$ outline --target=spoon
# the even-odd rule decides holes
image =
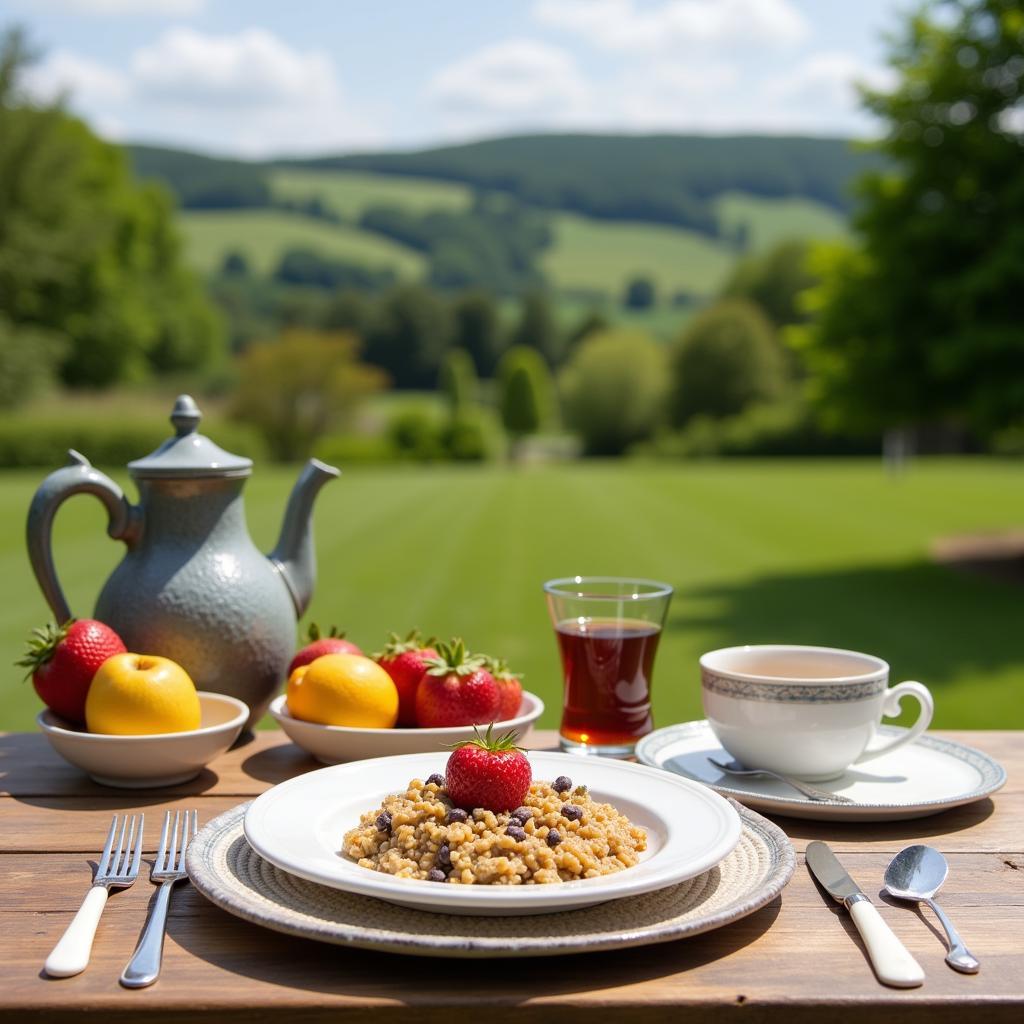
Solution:
[[[933,897],[943,884],[948,872],[948,863],[940,852],[926,845],[913,845],[902,850],[893,859],[887,867],[884,878],[884,890],[898,899],[927,904],[938,918],[946,932],[950,947],[945,959],[951,967],[964,973],[977,973],[981,964],[967,949],[954,927]]]
[[[850,798],[824,790],[818,788],[784,775],[779,774],[769,770],[748,768],[736,761],[723,762],[713,757],[706,757],[709,762],[725,774],[737,776],[768,776],[776,779],[788,785],[812,800],[817,801],[830,801],[849,804],[855,802]]]

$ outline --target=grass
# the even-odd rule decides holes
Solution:
[[[557,724],[561,685],[555,647],[539,587],[543,579],[576,572],[630,574],[669,580],[677,589],[657,662],[654,715],[661,725],[701,715],[696,659],[702,651],[735,643],[781,641],[829,644],[874,652],[891,661],[894,679],[919,678],[935,692],[937,727],[1024,728],[1024,650],[1019,643],[1020,590],[1009,584],[968,577],[930,563],[927,547],[936,535],[1013,526],[1024,506],[1024,478],[1017,463],[978,460],[919,460],[901,479],[888,478],[876,460],[736,462],[663,464],[601,462],[522,469],[502,467],[348,468],[341,481],[326,488],[315,511],[320,578],[311,613],[322,624],[336,623],[372,651],[390,631],[418,626],[441,635],[462,634],[474,647],[506,656],[549,705],[542,724]],[[0,474],[0,572],[5,580],[0,621],[0,660],[11,665],[31,627],[46,619],[46,609],[29,570],[22,540],[25,511],[42,473]],[[104,536],[104,517],[97,502],[78,497],[61,511],[55,527],[56,561],[73,610],[87,615],[98,590],[124,549]],[[272,545],[295,469],[260,466],[246,487],[252,535],[264,551]],[[0,700],[0,728],[30,729],[38,700],[11,667]]]
[[[795,238],[821,240],[843,237],[850,230],[847,221],[837,210],[820,203],[805,199],[770,199],[743,193],[725,193],[716,202],[716,210],[724,228],[729,232],[742,223],[748,224],[750,248],[754,251],[767,249],[783,241]]]
[[[308,248],[325,255],[378,269],[392,269],[403,278],[417,278],[423,275],[425,264],[423,257],[413,250],[383,237],[348,225],[337,225],[296,214],[272,210],[243,210],[220,212],[183,212],[177,219],[185,238],[187,258],[196,268],[204,272],[218,270],[227,251],[237,250],[245,256],[254,272],[262,274],[272,272],[287,248]]]
[[[275,197],[304,200],[318,197],[326,206],[344,217],[354,220],[368,207],[379,205],[397,206],[416,212],[440,209],[462,210],[472,202],[472,190],[462,184],[413,178],[405,176],[346,171],[281,169],[273,171],[270,178],[271,189]]]
[[[652,280],[662,297],[681,290],[700,295],[709,295],[719,287],[735,260],[735,254],[725,246],[695,232],[669,226],[632,222],[603,221],[566,213],[552,215],[554,242],[542,257],[542,267],[558,289],[601,289],[618,298],[632,278],[644,276]]]

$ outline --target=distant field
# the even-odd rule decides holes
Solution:
[[[600,288],[618,298],[630,279],[639,275],[649,277],[663,296],[682,289],[697,294],[709,294],[719,286],[735,259],[735,254],[724,246],[695,232],[673,227],[635,222],[605,221],[560,212],[552,217],[555,242],[542,258],[542,267],[559,288]]]
[[[722,195],[715,204],[721,223],[729,231],[738,224],[747,223],[750,233],[750,247],[755,250],[763,250],[791,238],[826,239],[844,236],[850,230],[846,219],[834,208],[806,199],[769,199],[744,193],[728,193]]]
[[[291,247],[306,247],[327,255],[379,269],[390,268],[402,277],[416,278],[422,275],[426,263],[419,253],[382,237],[348,225],[336,225],[295,214],[273,210],[238,210],[209,212],[187,211],[179,214],[179,223],[185,237],[187,256],[191,263],[203,272],[216,271],[228,250],[238,250],[244,254],[255,272],[263,274],[273,270],[285,250]]]
[[[407,176],[345,171],[320,171],[283,168],[270,173],[270,183],[273,194],[277,197],[302,200],[318,197],[332,210],[353,221],[368,207],[375,205],[393,205],[416,211],[436,209],[464,209],[472,200],[472,190],[460,184],[412,178]]]
[[[1024,477],[1017,462],[977,459],[914,461],[901,479],[886,475],[879,460],[760,460],[664,464],[593,462],[545,467],[343,467],[343,478],[325,488],[314,513],[320,579],[309,613],[322,625],[335,623],[371,651],[393,630],[417,626],[445,637],[458,632],[478,649],[506,656],[547,703],[544,726],[558,723],[561,671],[540,588],[545,578],[576,573],[632,574],[670,581],[677,589],[658,655],[654,687],[655,719],[660,725],[701,716],[697,656],[716,647],[748,642],[820,643],[874,652],[890,661],[895,679],[919,679],[933,689],[939,728],[1024,728],[1024,648],[1020,643],[1020,587],[959,574],[929,561],[928,546],[937,535],[1018,526],[1024,502]],[[0,729],[30,729],[39,702],[13,663],[30,629],[48,616],[24,553],[24,517],[32,494],[44,475],[41,471],[0,473],[0,662],[7,666],[7,682],[0,690]],[[55,524],[55,559],[73,611],[85,615],[124,548],[105,536],[105,516],[98,502],[81,497],[62,507]],[[250,529],[262,551],[272,546],[297,468],[260,465],[244,490]],[[119,471],[115,476],[134,497],[135,487]]]

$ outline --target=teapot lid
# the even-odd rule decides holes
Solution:
[[[179,395],[176,400],[170,418],[177,435],[168,439],[150,454],[128,463],[128,468],[134,477],[163,478],[237,477],[250,475],[253,463],[251,459],[226,452],[204,435],[196,433],[202,414],[190,395]]]

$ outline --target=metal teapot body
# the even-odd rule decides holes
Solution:
[[[277,548],[269,555],[262,555],[251,540],[245,520],[242,492],[252,461],[228,454],[195,431],[201,415],[190,397],[180,395],[171,418],[178,433],[148,457],[128,464],[141,496],[138,505],[130,505],[118,485],[74,451],[69,465],[52,473],[38,489],[29,509],[27,533],[30,558],[39,583],[58,623],[71,617],[54,569],[51,547],[51,523],[59,505],[72,494],[84,492],[98,496],[109,513],[108,535],[125,543],[128,551],[101,590],[94,616],[116,629],[130,651],[163,655],[183,665],[199,689],[226,693],[242,699],[251,707],[250,726],[260,718],[279,686],[294,651],[296,622],[310,601],[316,574],[312,534],[312,504],[321,486],[339,472],[313,459],[305,466],[291,494]]]

